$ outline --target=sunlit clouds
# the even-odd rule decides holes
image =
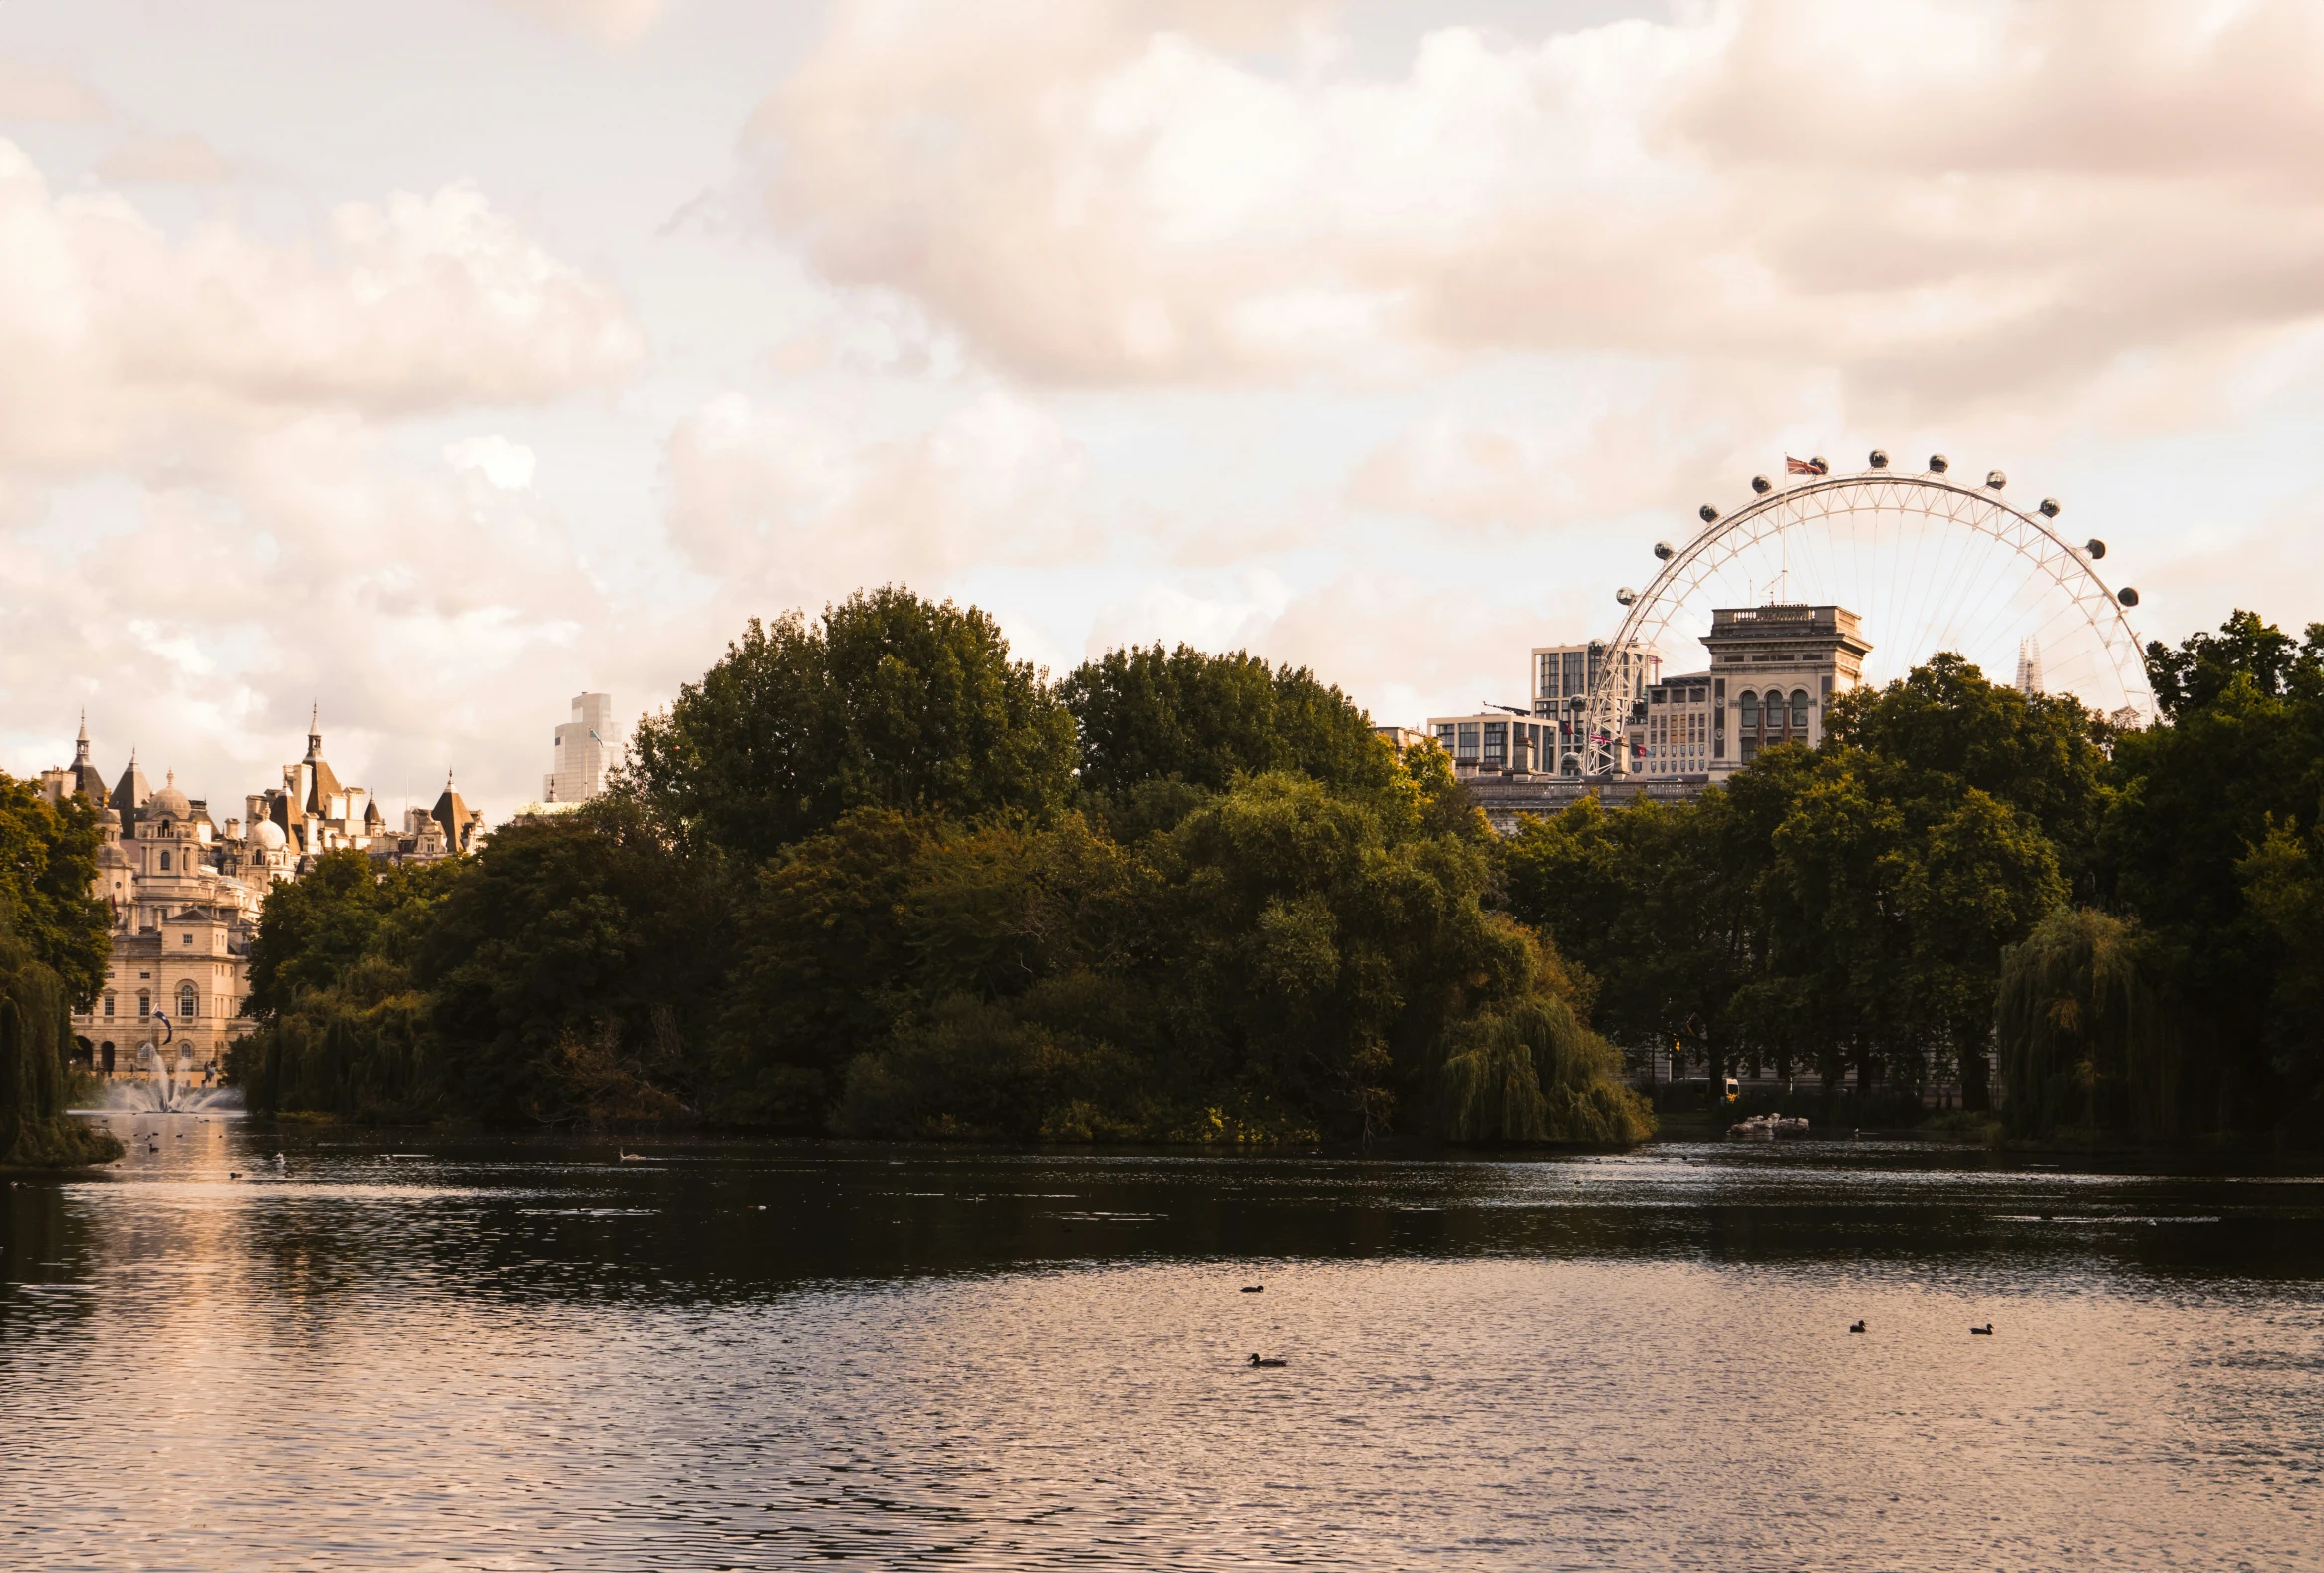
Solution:
[[[92,3],[0,17],[0,767],[55,764],[86,701],[104,754],[173,752],[217,798],[252,790],[298,747],[314,701],[355,778],[460,774],[493,813],[534,793],[550,726],[585,686],[636,714],[705,667],[743,621],[892,580],[992,607],[1027,654],[1056,666],[1117,642],[1183,639],[1312,663],[1391,722],[1518,694],[1526,646],[1612,632],[1614,586],[1645,578],[1646,546],[1793,452],[1943,451],[2065,497],[2146,591],[2141,627],[2172,639],[2247,604],[2286,624],[2324,616],[2324,562],[2296,548],[2319,480],[2310,432],[2324,402],[2324,21],[2311,6],[1697,4],[1529,8],[1000,0],[979,8],[889,0],[769,9],[726,0],[479,0],[279,27],[251,0],[194,19]]]

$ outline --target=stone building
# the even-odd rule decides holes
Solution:
[[[1660,678],[1634,706],[1627,730],[1633,774],[1708,785],[1747,765],[1762,748],[1786,741],[1819,745],[1830,701],[1862,683],[1862,659],[1873,648],[1863,639],[1858,615],[1842,607],[1780,604],[1751,608],[1714,610],[1711,632],[1701,638],[1711,658],[1707,669]]]
[[[226,1045],[248,1028],[239,1017],[248,992],[248,954],[266,892],[276,883],[295,879],[325,852],[350,848],[380,857],[433,859],[473,849],[483,834],[483,816],[467,807],[449,782],[433,810],[410,810],[401,837],[391,834],[369,791],[341,783],[323,756],[321,736],[311,722],[306,757],[283,770],[283,786],[245,797],[246,817],[215,822],[205,802],[178,791],[170,774],[155,792],[133,756],[111,792],[91,763],[85,718],[72,765],[42,772],[41,786],[52,802],[79,795],[98,807],[100,838],[93,892],[112,914],[112,952],[105,986],[90,1009],[74,1016],[74,1029],[84,1061],[97,1071],[133,1077],[153,1076],[165,1061],[177,1075],[199,1080],[215,1074]]]
[[[1830,701],[1862,683],[1863,658],[1870,651],[1856,614],[1840,606],[1774,605],[1713,610],[1705,669],[1665,675],[1658,653],[1639,650],[1616,664],[1607,642],[1535,648],[1531,654],[1532,716],[1509,709],[1429,719],[1428,730],[1452,757],[1455,769],[1497,830],[1512,831],[1520,814],[1552,814],[1593,792],[1610,804],[1641,796],[1678,802],[1749,763],[1761,749],[1781,742],[1820,743]],[[1611,669],[1628,701],[1615,773],[1595,778],[1581,775],[1586,705],[1593,684]]]

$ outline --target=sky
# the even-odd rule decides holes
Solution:
[[[1184,641],[1307,664],[1394,724],[1525,698],[1527,647],[1613,633],[1615,587],[1651,578],[1650,548],[1793,453],[1947,452],[1965,473],[1999,467],[2110,543],[2109,574],[2139,587],[2138,632],[2174,641],[2247,606],[2290,628],[2324,618],[2324,552],[2313,520],[2324,458],[2324,11],[2308,3],[1447,3],[400,0],[392,7],[286,0],[10,0],[0,7],[0,768],[21,775],[68,760],[81,709],[109,780],[129,756],[214,804],[278,783],[317,706],[333,766],[394,808],[457,783],[491,817],[535,796],[572,694],[609,690],[624,717],[665,706],[747,624],[891,581],[991,611],[1020,655],[1060,672],[1116,644]]]

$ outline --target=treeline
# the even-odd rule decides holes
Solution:
[[[337,854],[268,898],[252,959],[253,1030],[227,1060],[254,1107],[370,1118],[563,1122],[702,1121],[777,1131],[1063,1142],[1356,1140],[1394,1135],[1468,1141],[1631,1144],[1652,1127],[1611,1046],[1590,1027],[1591,983],[1542,933],[1506,910],[1500,848],[1433,746],[1395,753],[1337,688],[1247,655],[1122,649],[1053,682],[1011,654],[989,617],[887,588],[748,630],[713,668],[639,730],[618,791],[571,813],[505,825],[477,856],[376,877],[360,855]]]
[[[2165,724],[2119,733],[2066,697],[2023,696],[1942,655],[1899,682],[1836,700],[1820,748],[1777,747],[1697,802],[1603,809],[1594,801],[1521,829],[1506,848],[1508,906],[1595,978],[1597,1023],[1621,1043],[1676,1045],[1715,1077],[1739,1070],[1854,1075],[1862,1101],[1912,1119],[1930,1082],[1957,1084],[1969,1109],[1998,1108],[2014,1131],[2039,1138],[2070,1129],[2164,1139],[2264,1135],[2313,1143],[2324,1119],[2324,624],[2297,640],[2240,611],[2218,633],[2148,651]]]
[[[64,1107],[72,1045],[71,1012],[87,1008],[103,983],[110,949],[110,922],[106,908],[91,897],[98,839],[96,810],[78,799],[52,806],[33,784],[0,774],[0,1167],[91,1163],[121,1156],[119,1140],[66,1117]]]

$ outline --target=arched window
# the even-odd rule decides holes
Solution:
[[[1760,703],[1758,695],[1754,692],[1746,690],[1740,696],[1740,724],[1744,730],[1756,730],[1760,724]]]
[[[196,1016],[198,1008],[198,994],[195,986],[191,981],[181,983],[177,992],[177,1002],[178,1016],[179,1020],[190,1020]]]
[[[171,870],[171,854],[166,850],[162,850],[159,854],[159,869],[164,872]]]
[[[1803,732],[1807,729],[1808,721],[1809,697],[1805,689],[1794,689],[1790,699],[1791,725],[1793,730]]]

